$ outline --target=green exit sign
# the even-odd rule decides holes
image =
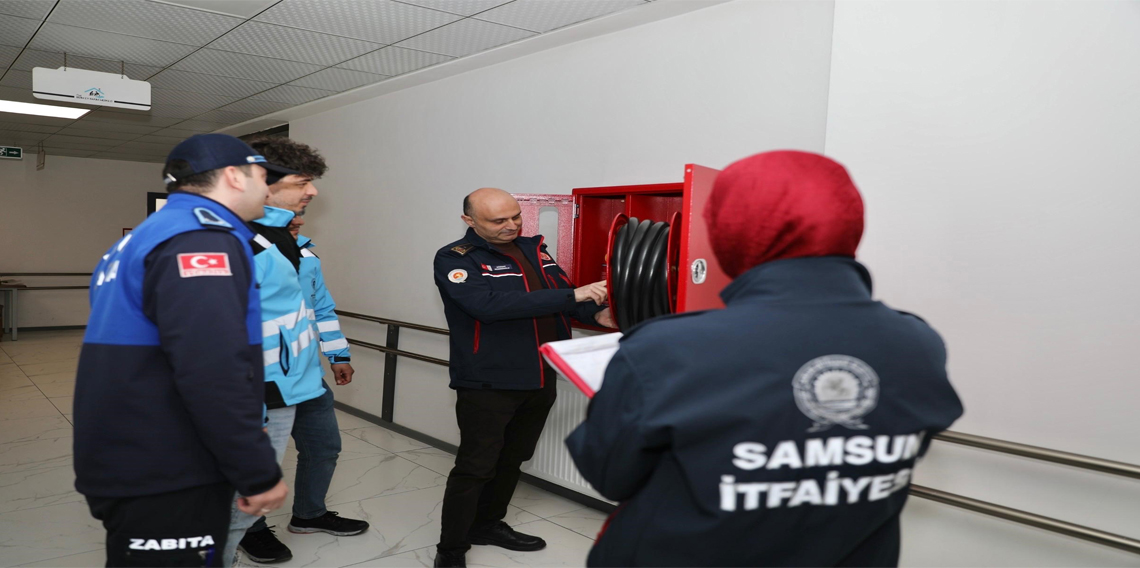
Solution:
[[[18,147],[6,147],[0,146],[0,158],[11,159],[22,159],[23,153],[22,148]]]

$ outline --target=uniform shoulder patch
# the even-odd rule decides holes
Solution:
[[[232,229],[233,225],[222,219],[212,211],[203,207],[198,207],[192,210],[194,214],[200,223],[205,226],[214,227],[219,227],[228,229]]]
[[[177,255],[180,277],[185,278],[208,276],[232,276],[228,254],[221,252],[203,252],[201,253],[186,253]]]
[[[452,251],[457,253],[462,256],[467,254],[467,253],[474,248],[474,245],[464,244],[462,245],[458,245],[449,249]]]

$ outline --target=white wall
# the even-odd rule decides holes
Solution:
[[[820,2],[766,2],[741,0],[513,60],[293,121],[292,135],[325,151],[332,167],[308,219],[332,289],[343,309],[444,326],[430,265],[435,248],[460,236],[460,196],[479,186],[496,185],[515,192],[566,193],[573,187],[678,180],[686,161],[718,168],[752,153],[780,147],[824,151],[847,165],[868,201],[868,233],[860,254],[878,280],[877,297],[926,317],[948,340],[952,376],[967,406],[958,430],[1131,462],[1140,462],[1130,348],[1139,332],[1136,253],[1140,168],[1140,8],[1136,2]],[[938,443],[919,473],[918,483],[1139,537],[1137,483]],[[903,564],[920,566],[1136,565],[1134,556],[914,498],[905,515]],[[400,362],[396,421],[454,443],[458,440],[444,369],[404,359]],[[337,393],[341,400],[379,415],[382,358],[358,349],[360,380]],[[434,336],[404,331],[401,347],[446,358],[446,342]],[[383,327],[345,321],[348,335],[383,343]]]
[[[545,51],[291,122],[290,135],[325,152],[331,167],[307,219],[337,302],[344,309],[441,327],[446,325],[431,272],[435,250],[462,236],[465,227],[459,219],[462,196],[481,186],[494,186],[523,193],[569,193],[574,187],[680,181],[687,162],[719,168],[747,154],[777,148],[823,149],[832,7],[830,3],[739,2],[721,5]],[[396,421],[454,443],[459,441],[445,369],[411,360],[399,361]],[[382,357],[368,354],[377,361],[359,383],[337,392],[343,402],[380,414]],[[446,338],[405,330],[400,347],[447,358]],[[382,326],[364,326],[382,343]]]
[[[19,272],[91,272],[102,254],[121,237],[123,228],[133,228],[146,218],[147,191],[162,191],[161,164],[54,156],[48,155],[45,169],[37,172],[35,154],[29,154],[22,160],[0,160],[0,249],[0,274]],[[87,293],[83,290],[25,292],[19,296],[20,327],[85,325],[88,314]],[[86,285],[88,278],[24,278],[27,285]]]
[[[899,308],[919,312],[943,334],[949,347],[951,376],[965,402],[966,414],[955,430],[1140,464],[1136,402],[1140,394],[1131,360],[1140,331],[1140,265],[1137,261],[1140,161],[1140,8],[1137,2],[859,2],[837,3],[826,151],[848,167],[867,200],[868,231],[860,253],[878,279],[878,296]],[[916,482],[1140,538],[1140,484],[1129,481],[937,444]],[[905,516],[905,565],[1137,565],[1137,557],[914,499]]]

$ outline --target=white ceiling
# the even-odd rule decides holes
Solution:
[[[42,142],[48,154],[125,160],[161,162],[176,143],[193,134],[213,131],[329,96],[549,32],[553,30],[643,4],[648,0],[15,0],[0,0],[0,99],[37,103],[31,93],[31,68],[63,66],[66,52],[67,66],[116,73],[123,69],[130,78],[152,82],[152,109],[146,112],[98,107],[77,121],[0,112],[0,145],[35,147]]]

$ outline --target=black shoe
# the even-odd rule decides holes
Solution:
[[[437,551],[433,566],[436,568],[466,568],[465,553],[451,553],[439,552]]]
[[[255,532],[247,532],[238,544],[238,549],[245,553],[252,561],[266,564],[281,563],[289,560],[293,557],[289,548],[278,540],[271,528]]]
[[[515,551],[532,551],[543,550],[546,546],[546,542],[538,537],[517,532],[506,523],[501,521],[496,524],[483,528],[469,530],[468,541],[473,545],[492,545]]]
[[[293,516],[287,528],[290,533],[305,534],[322,532],[338,536],[352,536],[361,534],[368,530],[369,526],[368,522],[340,517],[337,512],[327,511],[324,515],[311,519],[303,519]]]

